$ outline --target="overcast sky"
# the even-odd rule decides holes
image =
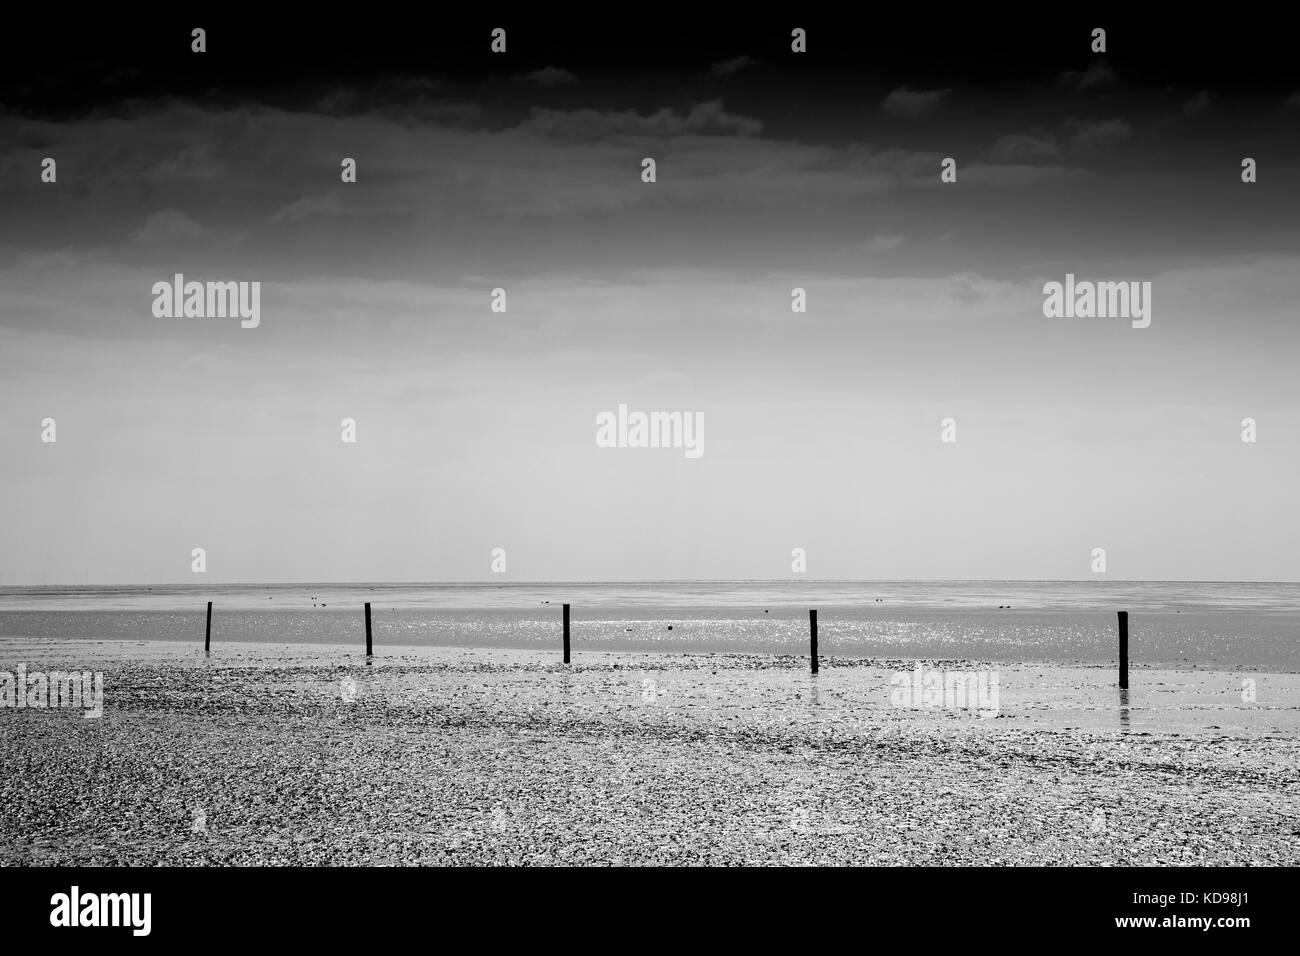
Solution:
[[[995,51],[984,72],[938,49],[819,61],[817,30],[800,60],[782,22],[768,34],[703,38],[673,56],[619,56],[513,30],[505,56],[369,60],[346,69],[246,76],[218,33],[204,55],[188,54],[188,24],[172,57],[151,74],[149,50],[107,45],[100,61],[44,75],[5,73],[0,107],[0,584],[191,582],[190,549],[206,548],[209,581],[488,580],[491,548],[508,551],[508,579],[789,578],[792,547],[807,549],[809,577],[1088,579],[1093,547],[1106,547],[1109,578],[1300,580],[1300,374],[1299,85],[1267,77],[1243,86],[1220,67],[1158,69],[1128,46],[1092,55],[1085,23],[1012,69]],[[1044,318],[1042,285],[1069,273],[1081,279],[1151,281],[1152,321]],[[181,272],[187,279],[262,282],[260,327],[220,318],[155,318],[151,286]],[[704,414],[704,451],[597,448],[595,417],[618,407]],[[357,159],[358,183],[339,182],[342,158]],[[940,183],[940,160],[957,159],[957,183]],[[44,156],[57,159],[58,183],[39,181]],[[1240,161],[1258,160],[1258,183],[1242,184]],[[794,286],[807,289],[808,313],[790,312]],[[942,418],[957,420],[957,443],[939,442]],[[357,419],[358,443],[340,441],[342,418]],[[508,312],[489,310],[492,288],[506,288]],[[641,182],[641,158],[656,158],[657,183]],[[1242,418],[1258,421],[1258,442],[1241,442]],[[57,420],[57,444],[41,443],[44,418]]]

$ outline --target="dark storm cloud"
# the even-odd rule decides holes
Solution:
[[[757,61],[753,57],[746,55],[736,57],[714,63],[710,69],[712,75],[723,78],[733,76],[756,65]]]
[[[971,27],[900,22],[883,9],[867,30],[831,18],[811,22],[808,59],[789,54],[789,25],[747,16],[743,25],[653,17],[629,30],[511,19],[509,55],[493,59],[483,22],[448,15],[429,29],[351,20],[324,36],[317,17],[297,31],[214,22],[206,60],[186,52],[187,26],[137,24],[88,39],[9,32],[0,62],[0,307],[0,501],[8,502],[0,575],[22,577],[39,551],[59,581],[83,551],[110,553],[121,577],[140,579],[175,542],[176,517],[203,501],[217,539],[230,518],[279,531],[265,568],[235,534],[222,542],[226,574],[299,576],[310,554],[338,554],[340,576],[365,577],[365,559],[338,547],[332,508],[363,529],[409,514],[384,560],[427,577],[431,551],[467,550],[513,501],[512,528],[558,547],[554,575],[661,575],[674,554],[658,537],[593,570],[580,543],[606,535],[621,500],[646,503],[626,520],[707,529],[695,548],[705,569],[737,574],[735,541],[753,515],[841,542],[820,566],[853,573],[863,548],[941,553],[951,545],[951,516],[934,502],[958,501],[980,537],[959,570],[992,578],[1031,562],[1050,573],[1073,568],[1004,529],[1050,525],[1052,544],[1087,532],[1099,486],[1114,504],[1114,525],[1148,542],[1138,574],[1182,574],[1190,555],[1250,555],[1261,573],[1296,574],[1295,441],[1260,445],[1272,484],[1243,479],[1260,461],[1222,452],[1243,414],[1257,414],[1270,436],[1294,436],[1297,269],[1295,104],[1288,61],[1263,49],[1233,61],[1232,31],[1116,25],[1105,62],[1088,58],[1086,27],[1041,15],[1022,33],[987,11]],[[623,397],[708,412],[714,443],[700,470],[665,492],[662,476],[592,460],[591,415]],[[1151,329],[1043,318],[1042,285],[1065,275],[1151,279],[1157,292]],[[264,281],[261,327],[154,317],[149,289],[178,271],[196,279]],[[1205,511],[1207,482],[1218,482],[1224,516],[1248,498],[1275,527],[1243,537],[1239,524],[1180,520]],[[30,508],[50,484],[32,423],[60,416],[59,508]],[[939,471],[928,464],[935,422],[953,413],[973,439]],[[345,414],[361,420],[360,456],[338,459],[337,422]],[[1145,457],[1142,483],[1114,465],[1116,435]],[[1261,157],[1261,183],[1242,185],[1237,164],[1244,154]],[[824,449],[813,485],[792,446]],[[38,181],[43,156],[59,158],[58,184]],[[357,184],[339,182],[343,156],[358,160]],[[809,313],[791,312],[792,288],[808,290]],[[490,312],[490,291],[508,290],[509,312]],[[810,519],[803,487],[832,506]],[[658,182],[640,181],[645,156],[658,159]],[[939,181],[943,158],[956,159],[957,182]],[[1200,90],[1212,101],[1184,116]],[[68,545],[47,544],[61,522]]]
[[[1118,78],[1114,69],[1105,60],[1097,60],[1080,70],[1071,69],[1063,71],[1057,76],[1058,85],[1078,91],[1084,91],[1112,86],[1116,83]]]
[[[1101,120],[1073,121],[1069,122],[1069,141],[1072,148],[1082,150],[1093,150],[1106,148],[1127,139],[1133,135],[1133,129],[1130,123],[1123,119],[1112,118]]]
[[[894,115],[913,118],[923,116],[934,111],[952,91],[948,88],[927,90],[914,89],[904,86],[891,91],[884,99],[881,105],[884,110]]]
[[[540,69],[515,76],[516,81],[534,84],[545,87],[567,86],[578,82],[578,76],[571,71],[549,65]]]
[[[628,136],[674,137],[691,134],[751,136],[762,132],[763,122],[758,119],[729,112],[720,99],[693,105],[680,113],[666,107],[646,116],[632,110],[605,112],[588,109],[565,111],[537,107],[519,127],[524,131],[549,137],[571,139],[603,139]]]

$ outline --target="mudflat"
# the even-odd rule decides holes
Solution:
[[[1121,865],[1182,863],[1296,865],[1300,851],[1300,674],[1133,668],[1129,693],[1121,698],[1112,668],[1038,663],[824,657],[815,677],[797,655],[582,653],[566,668],[553,651],[388,647],[368,665],[355,647],[225,642],[208,657],[191,643],[33,639],[0,643],[0,670],[95,671],[103,678],[103,716],[89,719],[77,708],[0,708],[0,862],[9,865],[108,864],[1010,864]],[[919,671],[996,676],[997,706],[899,705],[896,690]]]

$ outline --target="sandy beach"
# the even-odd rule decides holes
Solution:
[[[0,644],[0,669],[91,670],[103,672],[104,716],[89,720],[76,710],[0,708],[0,864],[283,864],[1287,864],[1300,863],[1300,675],[1221,670],[1134,668],[1128,699],[1121,699],[1111,667],[1023,663],[825,658],[815,678],[799,656],[583,652],[566,668],[553,651],[385,647],[369,667],[354,646],[226,643],[207,656],[193,643],[32,639]],[[918,666],[998,674],[997,713],[964,708],[894,706],[890,680]]]

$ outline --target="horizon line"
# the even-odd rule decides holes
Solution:
[[[0,590],[97,588],[270,587],[322,586],[337,587],[367,586],[408,587],[537,586],[568,585],[737,584],[886,584],[1167,584],[1186,585],[1211,584],[1299,585],[1300,580],[1204,579],[1069,578],[807,578],[647,578],[625,579],[519,579],[506,581],[487,579],[460,580],[340,581],[305,580],[283,581],[230,581],[195,583],[170,582],[17,584],[0,584]]]

